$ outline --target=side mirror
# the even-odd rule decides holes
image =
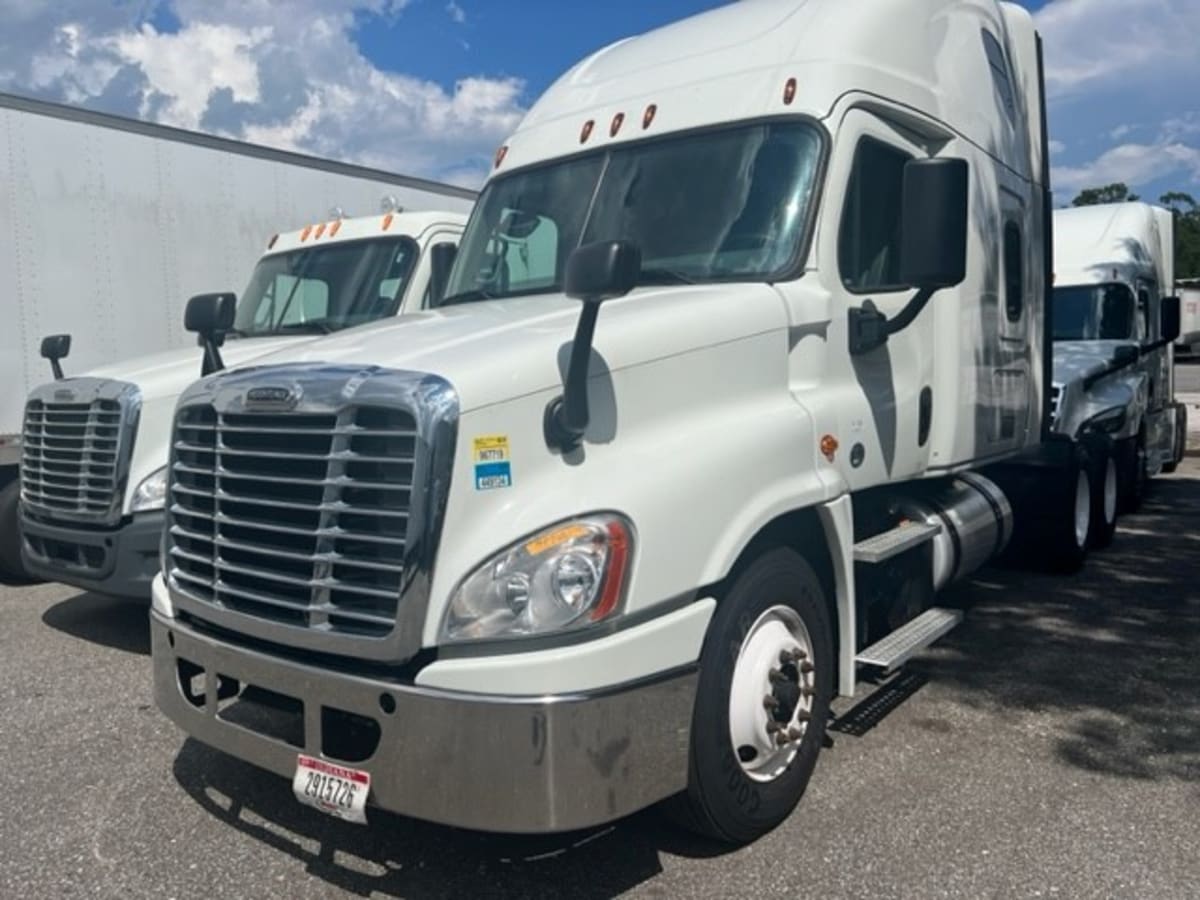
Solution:
[[[564,284],[564,291],[567,296],[592,304],[623,296],[628,293],[636,286],[641,270],[641,253],[637,245],[627,241],[612,241],[595,243],[582,246],[573,251],[567,262]]]
[[[449,276],[458,251],[458,245],[447,242],[436,244],[430,248],[431,271],[430,276],[430,306],[437,306],[445,296],[449,281]]]
[[[1163,297],[1160,303],[1160,339],[1167,343],[1173,343],[1181,334],[1181,302],[1179,297],[1175,296]]]
[[[64,376],[60,361],[68,356],[71,348],[71,334],[60,334],[43,337],[40,349],[40,355],[49,361],[52,369],[55,380],[63,380]]]
[[[969,167],[965,159],[916,159],[906,163],[903,182],[900,267],[901,280],[912,287],[935,290],[959,285],[966,277],[968,215],[969,211]]]
[[[1113,355],[1112,366],[1117,369],[1124,368],[1137,362],[1142,355],[1139,347],[1127,345],[1121,345],[1116,348]]]
[[[604,302],[628,294],[637,284],[641,269],[641,252],[638,245],[625,241],[595,243],[576,248],[568,259],[564,281],[564,289],[567,296],[581,300],[583,306],[573,343],[563,395],[551,401],[546,409],[544,420],[545,438],[549,447],[557,447],[566,452],[578,446],[587,428],[590,417],[587,392],[587,380],[595,326],[600,305]]]
[[[184,326],[186,330],[199,335],[199,341],[205,352],[202,367],[202,377],[225,368],[218,349],[223,344],[225,335],[233,326],[236,310],[236,294],[226,292],[199,295],[191,298],[185,309]]]

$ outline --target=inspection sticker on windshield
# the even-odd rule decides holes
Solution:
[[[299,801],[337,818],[360,824],[367,824],[365,806],[370,788],[370,773],[332,764],[300,753],[293,782],[293,791]]]
[[[485,435],[476,437],[473,442],[473,455],[476,489],[480,491],[512,487],[511,461],[508,435]]]

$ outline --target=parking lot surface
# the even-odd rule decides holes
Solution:
[[[1093,555],[1083,573],[1070,579],[991,568],[945,598],[967,609],[966,624],[876,692],[836,705],[840,716],[804,801],[786,825],[752,846],[732,852],[679,833],[654,809],[609,827],[565,836],[517,838],[456,831],[374,812],[370,829],[332,821],[295,803],[288,783],[184,738],[152,705],[146,610],[56,585],[0,589],[0,897],[202,897],[453,896],[838,897],[1196,897],[1200,878],[1200,460],[1191,458],[1175,477],[1159,479],[1141,513],[1125,518],[1113,548]]]

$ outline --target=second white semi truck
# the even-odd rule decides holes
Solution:
[[[19,544],[25,574],[99,592],[149,601],[151,580],[158,571],[173,412],[180,393],[214,364],[195,346],[99,367],[79,376],[49,382],[32,391],[26,403],[20,481],[20,528],[14,518],[0,520],[0,544]],[[438,257],[457,246],[467,217],[459,212],[412,212],[325,221],[272,237],[236,306],[236,315],[222,330],[223,346],[213,348],[222,365],[244,366],[275,351],[428,306],[438,280]],[[233,311],[234,294],[221,299]]]
[[[669,797],[687,825],[727,842],[749,842],[789,816],[814,771],[835,694],[854,695],[861,669],[890,670],[955,626],[962,613],[934,605],[935,592],[1003,551],[1015,528],[1076,528],[1076,469],[1049,430],[1050,335],[1047,318],[1051,220],[1039,38],[1025,9],[996,0],[761,0],[730,5],[600,50],[549,88],[504,147],[465,231],[445,301],[436,309],[274,356],[273,364],[206,377],[183,394],[175,416],[163,572],[155,582],[151,627],[157,705],[189,735],[287,778],[299,802],[359,822],[375,807],[457,826],[512,832],[562,831],[612,820]],[[198,306],[192,324],[207,331],[214,315]]]
[[[269,236],[292,224],[321,220],[337,207],[352,215],[377,211],[382,198],[408,210],[468,212],[477,194],[467,189],[81,109],[0,93],[0,326],[0,580],[23,576],[15,528],[24,410],[28,392],[51,378],[51,370],[38,351],[45,336],[70,332],[74,338],[66,374],[84,373],[123,359],[191,346],[198,363],[194,337],[183,330],[183,303],[195,293],[244,282]]]

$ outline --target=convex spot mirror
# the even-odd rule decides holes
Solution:
[[[900,274],[904,283],[914,288],[935,289],[952,287],[962,283],[966,276],[969,179],[969,167],[966,160],[953,158],[913,160],[905,165],[902,204]]]
[[[1162,298],[1160,309],[1160,325],[1161,339],[1167,342],[1173,342],[1178,338],[1181,332],[1181,307],[1180,298],[1176,296],[1170,296]]]

